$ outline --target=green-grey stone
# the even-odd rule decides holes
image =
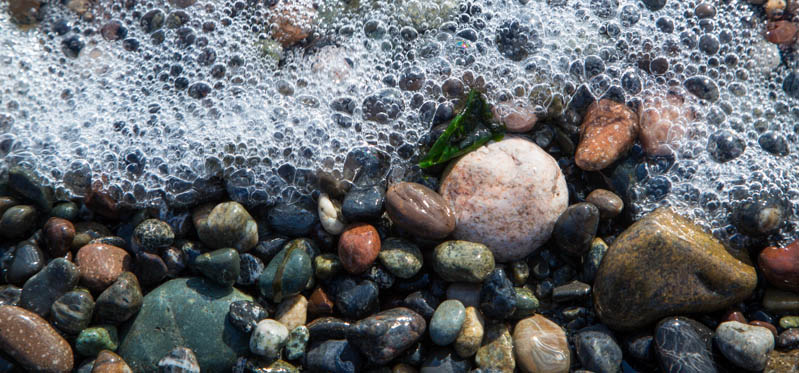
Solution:
[[[326,253],[317,256],[314,260],[315,276],[323,281],[331,278],[342,271],[343,267],[341,262],[337,255],[330,253]]]
[[[539,301],[531,290],[525,287],[515,287],[516,306],[516,310],[513,315],[513,318],[518,319],[525,318],[534,314],[540,305]]]
[[[143,301],[141,289],[137,278],[132,272],[123,272],[114,283],[101,293],[98,297],[95,304],[95,314],[97,319],[101,321],[114,324],[118,324],[128,320],[137,312],[139,311]]]
[[[231,303],[240,300],[252,300],[251,297],[234,288],[221,287],[204,278],[195,277],[174,279],[163,284],[146,295],[141,309],[128,328],[123,330],[120,347],[118,353],[128,364],[134,372],[151,372],[156,370],[158,361],[168,352],[179,346],[190,348],[195,353],[202,371],[215,372],[230,371],[238,356],[247,354],[249,350],[249,337],[234,327],[226,317]]]
[[[36,222],[37,214],[36,210],[33,206],[27,205],[17,205],[7,209],[0,218],[0,235],[7,237],[22,237],[27,235],[31,230]]]
[[[799,316],[785,316],[781,318],[780,317],[779,323],[780,327],[784,329],[795,328],[799,328]]]
[[[434,260],[433,265],[434,269],[444,280],[452,282],[471,282],[473,283],[482,282],[495,267],[495,262],[492,252],[483,244],[457,240],[443,242],[434,249]]]
[[[68,292],[57,299],[51,306],[50,320],[55,327],[69,334],[77,334],[88,326],[91,320],[94,310],[95,304],[94,299],[89,291],[83,288],[78,288]]]
[[[52,188],[43,184],[41,179],[32,172],[20,167],[14,167],[9,170],[9,174],[8,184],[11,189],[19,195],[32,202],[44,212],[47,213],[52,209],[53,201],[53,192]]]
[[[450,344],[455,341],[462,327],[466,317],[465,308],[459,300],[450,299],[441,303],[435,311],[430,321],[428,330],[431,338],[434,343],[440,346],[445,346]]]
[[[511,280],[516,286],[520,286],[524,285],[529,277],[530,273],[530,269],[528,265],[523,259],[519,261],[515,261],[510,264],[510,275]]]
[[[266,298],[278,303],[286,298],[297,294],[304,290],[310,279],[313,274],[311,259],[306,250],[305,245],[297,244],[292,244],[295,240],[291,242],[272,259],[259,278],[258,284],[261,294]]]
[[[382,243],[378,258],[381,264],[390,272],[397,277],[403,279],[407,279],[413,277],[423,267],[423,257],[419,248],[411,242],[397,238],[388,238]]]
[[[306,346],[309,340],[310,336],[308,328],[305,326],[299,326],[290,331],[289,338],[285,347],[286,357],[289,360],[300,360],[305,354]]]
[[[237,250],[230,248],[226,249],[221,249],[199,255],[194,262],[194,266],[201,274],[220,285],[228,287],[233,286],[240,273],[240,257]]]
[[[66,202],[62,202],[55,205],[49,214],[53,217],[56,217],[68,220],[73,222],[77,219],[79,211],[78,205],[73,202],[70,201]]]
[[[585,255],[585,259],[583,265],[583,280],[587,283],[592,283],[598,270],[602,260],[604,257],[608,249],[608,245],[600,238],[596,237],[592,242],[588,252]]]
[[[7,196],[0,196],[0,216],[2,216],[5,212],[7,210],[12,207],[21,204],[18,200],[13,197]]]
[[[102,350],[116,351],[118,347],[118,343],[117,328],[112,325],[100,325],[82,330],[75,341],[76,350],[83,356],[94,357]]]

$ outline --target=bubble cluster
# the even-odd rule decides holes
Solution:
[[[451,119],[468,89],[480,88],[491,103],[506,103],[535,112],[541,122],[550,121],[572,136],[580,120],[579,103],[607,97],[637,108],[674,111],[682,131],[673,140],[671,155],[641,156],[631,169],[637,181],[628,193],[636,217],[666,204],[714,229],[717,236],[734,239],[728,216],[735,205],[767,194],[790,202],[793,217],[799,208],[799,179],[796,175],[799,81],[792,72],[798,61],[764,39],[765,23],[758,8],[742,1],[717,2],[637,0],[388,0],[242,0],[227,2],[196,0],[128,0],[74,8],[54,3],[43,5],[33,26],[19,27],[5,1],[0,9],[0,169],[17,165],[37,170],[63,196],[84,196],[95,180],[123,203],[139,206],[156,200],[181,205],[224,191],[250,206],[307,193],[320,171],[343,175],[348,152],[368,146],[380,151],[390,164],[389,178],[418,172],[419,147],[430,142],[430,129]],[[669,92],[679,92],[679,104],[664,98]]]

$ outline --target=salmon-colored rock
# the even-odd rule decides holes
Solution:
[[[533,129],[538,119],[532,108],[529,104],[505,102],[501,102],[491,108],[494,115],[506,128],[508,132],[524,133]]]
[[[764,249],[760,254],[758,258],[759,266],[767,280],[776,287],[786,290],[793,291],[799,291],[799,239],[782,248],[772,246]]]
[[[71,372],[74,363],[72,350],[68,342],[44,319],[38,315],[21,307],[11,306],[0,306],[0,350],[7,354],[24,367],[26,371],[35,372]]]
[[[678,142],[684,135],[689,122],[695,118],[695,112],[685,102],[683,97],[675,93],[669,93],[665,95],[649,97],[645,99],[642,107],[639,124],[639,139],[645,152],[650,155],[669,155],[676,149]]]
[[[367,270],[377,258],[381,245],[379,234],[373,226],[361,223],[350,226],[341,234],[338,244],[338,254],[344,268],[349,272],[353,274],[359,274]]]
[[[304,39],[310,35],[317,13],[310,1],[306,0],[284,0],[269,9],[269,15],[268,22],[272,24],[273,30],[272,38],[281,43],[284,47],[288,47]]]
[[[580,132],[580,141],[575,154],[575,162],[577,166],[586,171],[595,171],[604,169],[623,156],[632,146],[638,133],[638,117],[633,111],[623,104],[607,99],[603,99],[590,106],[583,120]]]
[[[81,247],[76,256],[76,263],[79,267],[81,283],[94,292],[100,292],[112,284],[122,272],[132,271],[133,259],[125,250],[115,246],[104,244],[89,244]]]

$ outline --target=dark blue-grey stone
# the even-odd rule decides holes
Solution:
[[[52,188],[43,184],[41,179],[31,171],[18,167],[13,167],[9,170],[8,177],[8,185],[10,189],[26,199],[32,202],[44,212],[47,213],[52,209],[53,201],[53,192]]]
[[[626,351],[628,355],[637,360],[646,362],[652,360],[654,355],[653,350],[654,346],[653,345],[654,336],[649,332],[640,332],[627,336],[624,341]]]
[[[393,286],[395,279],[393,275],[380,265],[372,265],[366,272],[361,275],[362,278],[372,281],[377,284],[380,290],[385,290],[390,288]]]
[[[236,361],[237,356],[249,353],[249,339],[247,335],[235,328],[227,318],[230,303],[239,300],[253,300],[234,288],[221,287],[204,278],[180,278],[169,281],[147,294],[140,311],[132,322],[121,332],[121,342],[118,353],[128,364],[134,372],[156,372],[158,362],[166,353],[179,346],[190,348],[195,353],[202,371],[216,372],[229,371]]]
[[[317,318],[307,325],[311,340],[315,341],[319,341],[331,339],[342,339],[346,338],[346,333],[351,325],[349,322],[333,317],[323,317],[321,318]]]
[[[512,282],[508,278],[504,270],[499,268],[493,270],[483,282],[480,292],[480,308],[484,315],[489,318],[501,320],[510,317],[514,312],[516,308],[516,297]]]
[[[245,333],[250,333],[256,326],[259,321],[268,318],[268,312],[258,304],[249,300],[238,300],[230,303],[228,314],[228,319],[233,326]]]
[[[592,241],[596,234],[599,222],[599,210],[594,204],[584,202],[571,205],[562,213],[556,221],[552,234],[556,244],[564,251],[568,254],[576,256],[582,255],[589,250]]]
[[[38,314],[43,317],[47,317],[54,301],[65,293],[73,289],[77,283],[79,278],[79,274],[77,266],[63,258],[57,258],[53,260],[39,272],[27,280],[23,286],[19,304],[20,306]]]
[[[374,364],[385,364],[399,356],[410,347],[425,333],[426,323],[422,316],[405,307],[398,307],[378,313],[355,323],[348,328],[346,337],[349,342],[354,345]]]
[[[699,98],[713,102],[719,98],[719,91],[718,87],[710,78],[703,76],[695,76],[685,80],[683,84],[684,86],[690,93]]]
[[[426,359],[422,365],[420,373],[466,373],[470,371],[471,365],[469,361],[461,358],[450,349],[439,349],[432,352]]]
[[[32,231],[37,220],[37,211],[32,205],[18,205],[8,208],[0,217],[0,236],[11,238],[20,238],[26,236]]]
[[[93,297],[86,289],[79,288],[66,293],[57,299],[53,304],[51,308],[51,319],[53,326],[68,334],[77,334],[82,330],[88,327],[93,315],[95,304]]]
[[[378,301],[379,289],[375,283],[368,280],[364,280],[356,284],[354,280],[346,279],[339,287],[336,297],[336,308],[343,316],[355,319],[359,319],[375,312],[378,308]]]
[[[313,273],[311,258],[307,252],[305,246],[300,244],[298,240],[291,242],[272,259],[262,273],[258,281],[258,286],[262,295],[276,303],[278,303],[288,297],[295,295],[304,290]]]
[[[36,243],[29,241],[24,241],[17,246],[12,260],[8,268],[6,275],[6,279],[10,284],[20,285],[24,284],[26,280],[41,270],[45,264],[45,256]]]
[[[666,373],[714,373],[718,371],[713,362],[711,352],[707,344],[693,326],[685,320],[671,318],[663,321],[657,326],[654,337],[655,351],[662,371]]]
[[[265,238],[258,242],[258,243],[252,251],[253,254],[259,258],[265,263],[269,263],[274,256],[278,254],[289,240],[289,238],[284,236],[271,236]]]
[[[464,305],[459,300],[451,299],[443,302],[438,306],[431,319],[429,327],[429,333],[432,340],[435,344],[442,346],[448,345],[455,341],[464,323],[466,313]]]
[[[556,302],[562,302],[585,298],[591,293],[591,286],[582,282],[575,280],[563,285],[555,287],[552,292],[552,300]]]
[[[263,261],[254,255],[247,253],[243,254],[239,255],[240,261],[240,269],[238,278],[236,280],[237,285],[254,285],[265,268]]]
[[[267,215],[267,220],[271,228],[278,233],[293,237],[299,237],[306,236],[310,234],[314,226],[318,221],[318,216],[315,204],[310,199],[303,199],[293,203],[280,202],[270,209]]]
[[[598,325],[592,327],[586,328],[578,332],[574,339],[575,349],[578,357],[583,367],[596,373],[615,373],[619,371],[622,359],[622,350],[616,342],[608,329],[602,325]]]
[[[350,222],[373,220],[379,218],[383,211],[383,206],[385,199],[385,191],[383,187],[378,185],[367,187],[352,187],[346,196],[342,203],[342,212],[346,220]]]
[[[440,298],[435,296],[431,291],[426,289],[427,290],[416,291],[410,294],[403,299],[402,304],[420,314],[426,319],[430,319],[433,315],[440,302]]]
[[[313,345],[306,354],[305,363],[305,368],[313,372],[352,373],[359,372],[362,364],[360,355],[357,350],[346,340],[329,340]]]
[[[15,306],[18,305],[20,300],[22,289],[16,286],[12,285],[0,285],[0,305],[11,305]]]

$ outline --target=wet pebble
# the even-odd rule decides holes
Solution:
[[[37,314],[16,306],[0,306],[0,329],[0,349],[29,371],[52,372],[70,372],[73,367],[73,353],[69,343],[52,328],[49,323]]]
[[[230,303],[228,315],[227,317],[233,326],[245,333],[250,333],[260,321],[268,317],[268,312],[258,304],[252,301],[246,300],[238,300]]]
[[[102,350],[98,355],[93,365],[91,373],[133,373],[133,372],[125,361],[118,355],[108,350]]]
[[[20,300],[22,289],[13,285],[0,285],[0,305],[12,305],[17,306]]]
[[[265,358],[273,360],[279,358],[281,351],[288,339],[289,332],[287,328],[281,323],[271,319],[265,319],[258,322],[250,338],[249,346],[252,353]]]
[[[47,245],[48,253],[53,257],[59,257],[66,254],[69,250],[76,233],[74,225],[68,220],[56,217],[50,217],[44,225],[43,230],[45,237],[45,241]]]
[[[586,201],[594,205],[599,211],[600,219],[607,219],[612,218],[620,214],[624,207],[623,200],[616,194],[608,190],[602,189],[595,189],[586,197]]]
[[[360,223],[347,227],[339,238],[338,247],[338,254],[344,269],[353,274],[360,274],[367,270],[377,258],[381,247],[380,237],[377,231],[372,225]]]
[[[68,292],[56,299],[51,308],[51,314],[50,318],[54,327],[68,334],[77,334],[82,330],[88,327],[93,315],[95,304],[94,299],[89,291],[85,289],[79,288]]]
[[[776,340],[776,348],[787,350],[799,348],[799,329],[795,328],[791,328],[785,330],[779,334]]]
[[[795,241],[783,248],[770,246],[761,251],[758,257],[758,264],[768,282],[781,289],[793,291],[799,290],[799,241]]]
[[[351,188],[342,202],[342,212],[345,219],[350,222],[369,221],[379,218],[383,211],[383,206],[386,199],[386,193],[384,188],[379,185],[365,187],[360,187],[356,186]]]
[[[488,325],[486,329],[482,344],[475,356],[475,364],[486,372],[494,370],[501,372],[513,372],[516,366],[516,362],[514,357],[513,342],[509,325],[503,322],[496,322]]]
[[[285,325],[287,329],[292,330],[299,326],[305,325],[307,317],[307,309],[308,301],[303,295],[299,294],[286,299],[279,304],[275,312],[275,320]]]
[[[75,347],[77,352],[84,356],[93,357],[98,355],[100,351],[105,350],[115,351],[118,347],[119,343],[117,333],[117,328],[112,325],[102,325],[83,329],[75,340]]]
[[[89,244],[80,248],[75,257],[75,261],[78,266],[80,273],[80,283],[95,292],[101,292],[113,283],[123,272],[132,270],[133,266],[133,259],[126,251],[118,247],[104,244]]]
[[[575,164],[582,169],[588,171],[595,171],[603,169],[622,157],[632,146],[638,134],[638,116],[623,104],[603,98],[591,105],[584,117],[580,131],[580,141],[575,154]]]
[[[391,184],[386,195],[386,210],[394,223],[411,234],[425,239],[442,239],[448,236],[455,228],[455,215],[448,203],[442,196],[424,185],[408,182]]]
[[[346,340],[328,340],[311,346],[308,351],[305,360],[305,367],[311,371],[320,371],[342,373],[355,373],[360,371],[362,364],[361,358],[356,348]]]
[[[48,263],[42,270],[26,281],[22,289],[19,305],[24,308],[34,312],[43,317],[48,316],[52,305],[56,299],[74,288],[78,281],[79,277],[78,267],[65,259],[61,258],[56,258]]]
[[[678,371],[690,373],[704,373],[717,371],[715,367],[709,347],[694,327],[684,320],[672,318],[664,320],[658,324],[654,337],[655,352],[661,369],[665,371]]]
[[[358,348],[373,364],[384,364],[392,360],[414,344],[423,334],[426,328],[426,322],[420,315],[406,308],[399,307],[387,310],[365,318],[350,326],[346,333],[347,340]]]
[[[240,259],[238,251],[234,249],[229,248],[227,249],[221,249],[202,254],[195,259],[194,264],[196,270],[214,282],[225,287],[230,287],[234,285],[240,273]]]
[[[313,274],[312,263],[311,259],[301,242],[295,240],[286,245],[269,263],[261,275],[258,281],[258,287],[262,295],[274,302],[278,303],[287,297],[297,294],[304,289]]]
[[[513,341],[518,365],[526,372],[530,373],[539,372],[568,373],[571,360],[569,346],[563,328],[541,315],[536,315],[519,321],[513,330]]]
[[[280,202],[270,209],[267,215],[267,220],[271,228],[276,232],[292,237],[300,237],[308,235],[318,221],[317,207],[311,201],[305,200],[301,200],[294,203]]]
[[[491,251],[483,244],[465,241],[447,241],[440,244],[435,248],[433,258],[433,267],[436,273],[444,280],[454,282],[471,282],[478,283],[483,281],[495,267],[494,257]]]
[[[487,318],[502,320],[510,317],[516,311],[516,297],[512,282],[508,279],[504,269],[498,268],[492,271],[484,281],[480,293],[480,309]]]
[[[174,348],[158,361],[158,373],[200,373],[200,367],[196,357],[192,350],[185,347],[180,346]]]
[[[341,208],[341,204],[337,201],[333,199],[326,193],[322,193],[319,197],[318,204],[318,213],[321,224],[325,231],[333,235],[339,235],[344,230],[346,223]]]
[[[213,205],[204,205],[194,210],[192,216],[193,222],[200,240],[212,249],[232,248],[245,253],[258,243],[258,230],[257,223],[241,204],[232,201]]]
[[[0,218],[0,235],[9,238],[20,238],[25,236],[30,233],[34,226],[38,215],[35,208],[29,205],[19,205],[8,208]]]
[[[103,291],[97,298],[95,308],[96,317],[98,320],[112,324],[119,324],[129,319],[138,312],[142,305],[143,297],[139,282],[134,274],[130,272],[123,272],[112,285]]]
[[[576,334],[574,339],[576,355],[584,368],[597,373],[611,373],[619,371],[622,363],[622,350],[616,342],[611,333],[606,327],[599,325],[593,327],[587,328],[580,331]]]
[[[142,251],[136,254],[136,274],[143,286],[148,287],[160,284],[167,276],[169,272],[169,268],[165,262],[158,255]]]
[[[175,235],[170,225],[158,219],[147,219],[137,225],[133,233],[134,242],[143,250],[149,252],[155,252],[159,249],[170,246],[174,241]]]
[[[305,354],[306,346],[310,338],[310,334],[307,327],[303,325],[293,328],[289,334],[289,337],[286,344],[286,359],[291,360],[297,360],[302,358]]]
[[[432,341],[439,346],[445,346],[450,344],[455,341],[459,334],[463,325],[465,318],[465,308],[461,302],[457,300],[446,300],[439,305],[432,317],[428,328]]]
[[[257,257],[249,253],[239,254],[240,262],[240,269],[238,278],[236,280],[236,285],[244,285],[246,286],[255,284],[263,271],[265,267],[263,262]]]
[[[555,224],[552,235],[558,247],[566,253],[571,255],[578,256],[583,254],[589,250],[592,241],[595,237],[599,222],[600,214],[599,209],[593,204],[584,202],[575,204],[570,206],[560,215]]]
[[[358,283],[351,279],[344,279],[339,287],[335,302],[336,308],[343,316],[354,319],[359,319],[375,312],[378,308],[378,301],[379,289],[375,283],[368,280],[364,280]]]
[[[760,371],[765,369],[767,363],[768,355],[774,348],[774,338],[771,332],[766,328],[744,324],[736,321],[723,322],[718,326],[714,335],[714,341],[723,355],[737,366],[750,371]]]
[[[409,279],[419,272],[423,264],[423,257],[421,252],[417,246],[410,242],[399,238],[389,238],[382,242],[380,251],[378,255],[378,259],[383,266],[396,277],[403,279]]]
[[[38,272],[44,267],[46,259],[44,254],[34,242],[28,241],[24,241],[17,245],[14,251],[14,255],[8,268],[5,276],[7,281],[12,284],[18,285],[22,285],[32,276]]]

